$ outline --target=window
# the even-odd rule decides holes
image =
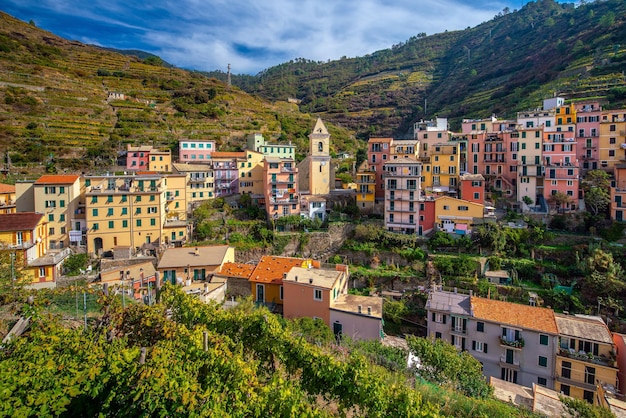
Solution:
[[[320,289],[314,289],[314,300],[318,301],[322,301],[322,290]]]
[[[46,272],[45,267],[39,267],[39,276],[40,278],[44,278],[46,276]]]
[[[124,208],[126,207],[122,208],[121,213],[123,215],[127,215],[128,213],[128,208]]]
[[[92,209],[92,216],[97,217],[98,215],[98,209]]]
[[[50,222],[54,222],[54,214],[49,214],[48,217],[48,221]]]
[[[538,377],[538,384],[545,387],[546,385],[547,387],[547,379],[542,377]]]
[[[441,313],[437,313],[433,312],[432,315],[432,321],[438,323],[446,324],[446,315]]]
[[[585,366],[585,383],[592,385],[596,385],[595,376],[595,367]]]
[[[65,222],[65,214],[61,214],[59,218],[59,222]]]
[[[541,356],[539,356],[538,361],[539,366],[543,367],[547,367],[547,357]]]
[[[155,218],[151,218],[150,220],[150,224],[151,226],[155,226],[156,224],[156,220]]]
[[[142,225],[142,221],[141,219],[137,219],[136,221],[136,225],[137,227],[141,227]]]
[[[549,343],[549,339],[548,335],[545,335],[541,334],[540,337],[540,345],[548,345]]]
[[[113,197],[114,196],[111,195],[107,196],[106,204],[107,203],[113,203]]]
[[[48,208],[55,208],[56,206],[56,201],[52,200],[48,201],[45,201],[45,207]]]
[[[44,193],[47,194],[55,194],[56,192],[56,187],[52,186],[46,186],[44,189]]]
[[[157,207],[150,207],[147,209],[147,213],[152,214],[156,214],[157,212]]]
[[[128,220],[123,220],[122,222],[122,226],[123,228],[127,228],[128,226]]]
[[[60,200],[59,203],[60,203],[60,207],[63,208],[65,207],[65,200]]]
[[[572,363],[567,361],[563,361],[562,363],[561,376],[564,378],[571,379],[571,367]]]
[[[92,227],[93,230],[95,231],[99,230],[99,225],[98,223],[94,223]]]
[[[442,337],[442,336],[441,332],[436,332],[435,334],[435,338],[437,339],[441,339]]]
[[[113,216],[114,214],[114,209],[112,208],[108,208],[107,212],[107,216]]]
[[[469,209],[469,207],[467,206],[458,206],[458,210],[461,211],[468,211]]]
[[[477,332],[484,332],[484,322],[477,322]]]
[[[108,228],[110,229],[114,229],[114,221],[109,221],[108,224]]]
[[[283,286],[281,285],[279,289],[279,296],[280,300],[283,300],[284,296],[283,290]]]
[[[54,227],[50,227],[49,230],[49,235],[54,235],[55,233],[55,229]]]
[[[472,341],[472,349],[475,351],[479,352],[488,353],[488,344],[480,341]]]
[[[480,199],[480,194],[479,192],[476,192],[473,194],[473,198],[476,199]]]
[[[565,385],[561,384],[561,393],[567,396],[570,396],[570,387],[569,385]]]

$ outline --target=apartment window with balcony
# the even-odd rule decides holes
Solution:
[[[459,333],[465,333],[467,330],[467,319],[454,316],[451,316],[451,331]]]

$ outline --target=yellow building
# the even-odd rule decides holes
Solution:
[[[9,213],[16,213],[16,188],[14,185],[4,184],[0,183],[0,214]]]
[[[239,167],[239,194],[249,194],[257,198],[263,197],[264,191],[264,160],[265,156],[263,153],[250,150],[245,150],[246,157],[245,161],[238,161]]]
[[[577,111],[576,107],[574,103],[570,103],[555,107],[555,127],[557,132],[572,132],[572,137],[574,136],[574,132],[576,125],[577,119],[576,115]]]
[[[312,132],[309,136],[310,145],[309,166],[309,193],[312,195],[324,195],[330,193],[331,188],[335,188],[331,184],[335,179],[331,179],[330,135],[322,120],[318,118]]]
[[[481,222],[484,217],[484,205],[470,201],[449,197],[440,197],[435,200],[435,222],[439,230],[452,233],[462,234],[462,235],[471,233],[472,225],[477,222]]]
[[[84,191],[86,200],[87,252],[99,253],[111,250],[116,247],[129,247],[134,250],[140,249],[145,244],[167,244],[175,241],[182,242],[187,241],[186,194],[186,175],[179,175],[141,174],[143,175],[85,176]]]
[[[172,165],[171,150],[151,150],[149,156],[148,171],[163,173],[168,173],[172,172]]]
[[[459,169],[460,159],[458,153],[459,144],[454,142],[438,143],[433,145],[430,150],[430,157],[423,157],[419,160],[423,162],[422,179],[422,186],[427,194],[455,194],[457,190],[459,182]]]
[[[65,249],[59,252],[48,253],[48,233],[46,218],[44,214],[31,212],[0,214],[0,251],[9,253],[12,272],[16,279],[22,278],[38,286],[48,286],[54,283],[61,273],[63,260],[70,254],[69,249]]]
[[[48,231],[49,249],[61,249],[70,246],[70,236],[69,232],[72,228],[72,221],[78,207],[80,195],[80,183],[78,175],[43,175],[32,184],[32,190],[34,201],[33,211],[44,214],[46,219]],[[30,192],[30,186],[27,190]]]
[[[606,384],[618,388],[618,371],[615,348],[611,333],[606,325],[600,317],[554,314],[559,333],[559,345],[556,357],[556,391],[575,398],[586,400],[590,403],[597,405],[601,403],[597,393],[598,387]]]
[[[186,197],[188,205],[187,211],[190,212],[198,205],[205,201],[214,197],[214,174],[211,164],[178,163],[173,163],[173,173],[178,174],[185,175],[187,183],[186,192]]]
[[[375,200],[376,173],[366,159],[359,167],[356,174],[356,199],[357,205],[362,212],[372,211],[374,208]]]
[[[600,131],[598,151],[599,151],[600,169],[609,171],[614,169],[615,165],[626,159],[626,109],[609,111],[603,111],[600,118]]]

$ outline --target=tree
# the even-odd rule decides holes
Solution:
[[[584,199],[586,208],[594,215],[598,215],[608,207],[610,200],[610,193],[609,195],[610,186],[609,175],[605,172],[601,170],[590,170],[582,183],[582,187],[585,194]]]
[[[402,318],[408,314],[409,310],[404,302],[401,301],[385,300],[383,306],[383,315],[384,319],[395,323],[400,325]]]
[[[410,351],[420,359],[421,366],[417,372],[424,378],[440,385],[449,385],[468,396],[481,399],[489,397],[494,390],[487,382],[482,373],[482,365],[466,351],[460,352],[452,345],[440,339],[432,341],[425,338],[419,338],[412,336],[408,336],[407,341]]]
[[[27,277],[23,274],[23,268],[24,264],[23,257],[23,253],[11,250],[2,246],[0,249],[0,303],[14,302],[20,300],[20,295],[23,288],[29,281]]]
[[[549,197],[549,199],[550,203],[554,205],[556,209],[558,213],[561,209],[565,209],[570,202],[570,200],[569,196],[564,193],[561,192],[557,192]]]

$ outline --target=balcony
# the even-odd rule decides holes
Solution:
[[[525,343],[523,338],[515,339],[509,339],[505,337],[500,336],[499,338],[501,346],[509,348],[520,349],[520,350],[524,347]]]
[[[193,177],[189,179],[190,183],[204,183],[206,180],[206,178],[193,178]]]
[[[606,367],[617,367],[617,361],[613,358],[609,358],[603,355],[598,356],[580,351],[576,351],[572,349],[567,350],[560,348],[558,354],[559,356],[569,358],[569,359],[581,361],[598,365]]]
[[[281,167],[280,170],[281,172],[286,173],[295,173],[296,171],[296,169],[292,167]]]
[[[595,392],[596,388],[596,385],[583,382],[564,377],[557,373],[556,377],[559,382],[567,385],[582,388],[582,389]]]
[[[505,355],[502,355],[499,363],[501,367],[509,368],[512,369],[516,370],[520,370],[520,364],[519,360],[514,358],[512,359],[507,359]]]
[[[30,248],[34,245],[33,241],[23,241],[25,242],[14,244],[10,244],[5,248],[12,249],[26,249]]]
[[[456,326],[455,327],[451,327],[450,330],[452,333],[465,335],[467,334],[467,330],[462,328],[463,327]],[[413,223],[412,221],[411,223]]]

